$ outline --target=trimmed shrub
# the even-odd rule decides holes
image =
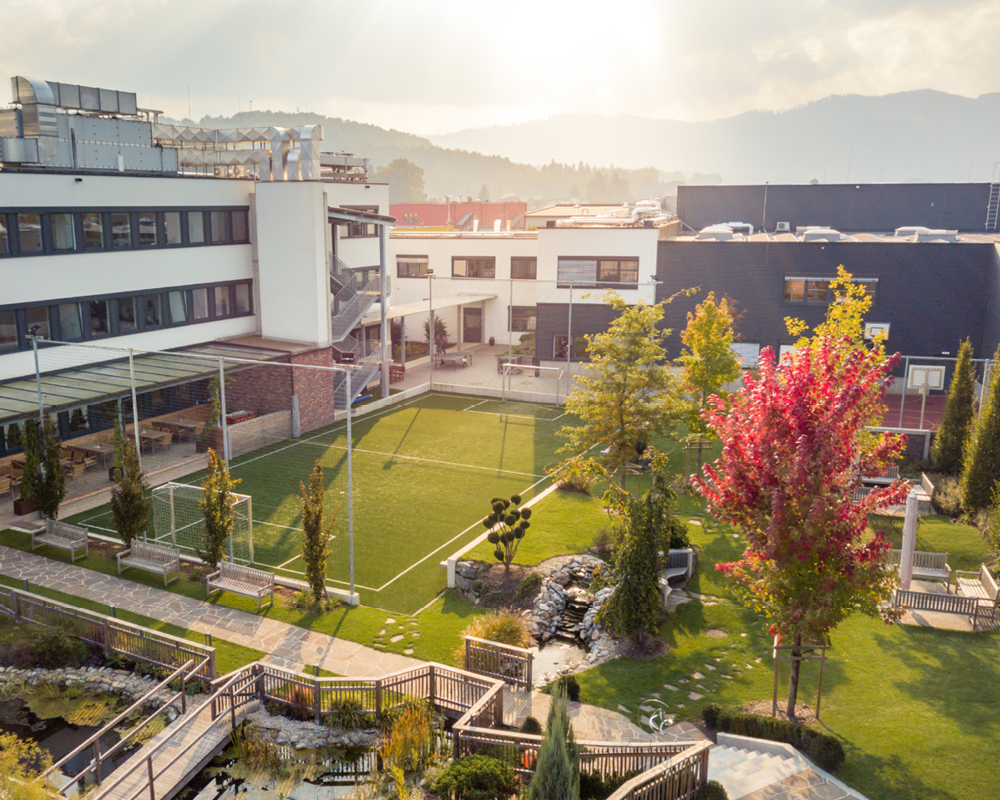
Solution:
[[[719,783],[713,780],[711,780],[694,795],[694,800],[728,800],[728,795],[724,787]]]
[[[723,707],[717,703],[710,703],[703,707],[701,714],[702,719],[706,725],[714,730],[718,728],[718,721],[719,717],[724,711]]]
[[[434,782],[431,788],[439,797],[451,800],[506,800],[516,792],[515,774],[511,765],[484,755],[470,755],[455,760]]]
[[[717,718],[717,731],[722,732],[786,743],[800,750],[823,770],[834,771],[843,764],[846,754],[839,740],[822,732],[784,720],[752,714],[732,714],[723,711]]]
[[[527,716],[520,726],[518,730],[520,733],[540,735],[544,732],[541,724],[537,719],[532,716]]]
[[[936,481],[932,498],[932,503],[940,513],[953,519],[959,517],[963,512],[961,503],[960,486],[958,479],[951,477],[944,477]]]
[[[530,598],[535,591],[541,585],[542,579],[538,573],[531,573],[522,580],[517,589],[514,598],[516,602],[522,602]]]

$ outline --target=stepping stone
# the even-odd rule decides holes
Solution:
[[[644,711],[648,713],[652,713],[655,709],[652,707],[644,703],[645,704],[643,704],[639,706],[639,710]]]
[[[387,632],[385,628],[384,628],[380,630],[377,635],[380,636],[384,636]]]
[[[695,680],[700,680],[705,678],[705,675],[701,674],[701,673],[697,671],[693,673],[692,678]]]
[[[405,637],[401,634],[398,635],[395,635],[390,638],[390,642],[395,643],[401,641]]]
[[[385,622],[388,625],[397,623],[395,622],[397,621],[393,618],[387,618]]]
[[[689,683],[689,680],[687,679],[680,679],[678,683],[685,684]]]
[[[703,695],[695,692],[690,692],[688,696],[689,700],[696,701],[702,699]]]
[[[397,629],[402,631],[405,630],[405,626],[401,625],[399,625]]]
[[[755,663],[760,664],[762,660],[761,658],[756,658],[755,661]]]
[[[716,658],[714,659],[716,663],[720,663],[722,660],[722,658]],[[715,669],[714,667],[710,667],[710,669]]]
[[[412,637],[415,638],[419,638],[421,634],[419,633],[421,632],[412,632]]]
[[[704,665],[707,670],[712,671],[716,671],[716,667],[712,665]],[[716,661],[720,660],[722,659],[716,659],[718,660]]]
[[[753,665],[751,664],[746,664],[745,667],[748,670],[753,668]]]
[[[665,688],[670,691],[678,691],[678,687],[668,684],[664,684],[664,688]]]
[[[746,637],[747,635],[747,633],[745,632],[743,632],[739,635],[742,637]]]
[[[651,692],[650,694],[653,698],[659,699],[661,695],[659,692]]]
[[[723,674],[720,676],[724,679],[728,680],[732,680],[733,679],[732,676]]]
[[[680,709],[684,709],[685,707],[685,705],[683,704],[678,704],[677,708]]]
[[[650,728],[651,726],[650,720],[648,716],[640,716],[640,724]]]
[[[631,710],[628,708],[620,704],[619,703],[617,707],[619,712],[621,712],[625,714],[631,714]]]
[[[412,648],[406,648],[408,649],[404,649],[404,655],[412,655],[414,651]]]

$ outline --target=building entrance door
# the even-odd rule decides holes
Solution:
[[[463,310],[463,339],[464,343],[475,344],[482,343],[482,309],[475,307],[465,307]]]

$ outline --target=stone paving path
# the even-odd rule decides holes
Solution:
[[[219,606],[170,592],[0,545],[0,574],[118,608],[265,652],[268,661],[291,668],[315,665],[345,677],[376,678],[419,666],[422,662],[410,657],[394,654],[239,610]],[[691,723],[683,723],[660,735],[644,732],[620,713],[580,703],[572,703],[570,712],[577,737],[583,740],[634,741],[675,741],[681,739],[704,738]],[[529,714],[545,724],[550,697],[542,693],[507,692],[504,714],[511,723],[518,724]]]

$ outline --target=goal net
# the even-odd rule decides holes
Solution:
[[[549,367],[500,361],[502,384],[502,400],[520,400],[558,405],[562,405],[565,395],[564,377],[566,370],[562,367]]]
[[[153,542],[178,549],[189,555],[197,555],[198,549],[204,549],[205,533],[204,517],[199,503],[205,491],[200,487],[171,482],[154,488],[152,494],[153,522]],[[233,532],[226,544],[226,556],[232,563],[249,564],[254,562],[252,504],[250,495],[234,494],[235,523]]]

